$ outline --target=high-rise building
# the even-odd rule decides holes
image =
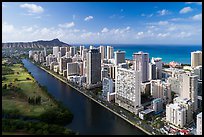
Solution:
[[[33,51],[31,49],[29,52],[29,58],[32,58],[33,54]]]
[[[61,58],[62,57],[66,55],[67,47],[60,47]]]
[[[66,48],[66,52],[69,52],[70,50],[70,46],[67,46]]]
[[[109,67],[109,74],[111,78],[115,80],[116,74],[116,66],[112,65],[111,65]]]
[[[156,79],[161,79],[162,77],[162,58],[152,58],[151,63],[156,65]]]
[[[89,86],[96,84],[101,81],[101,54],[98,49],[91,49],[87,54],[87,71],[86,69],[87,73],[87,85],[91,85]]]
[[[107,46],[107,59],[112,59],[114,55],[114,51],[113,47],[109,46]]]
[[[180,94],[180,82],[178,77],[170,77],[167,79],[167,83],[169,83],[171,88],[171,91],[177,94]]]
[[[83,49],[82,54],[82,59],[83,61],[86,60],[86,54],[88,53],[88,49]]]
[[[108,70],[104,68],[102,68],[101,71],[101,81],[103,81],[103,78],[107,78],[108,76]]]
[[[198,79],[201,80],[202,80],[202,66],[198,66],[193,69],[193,73],[196,75],[198,75]]]
[[[193,118],[192,113],[192,104],[191,100],[189,100],[186,98],[183,99],[177,98],[175,102],[172,104],[167,104],[166,107],[166,122],[170,123],[180,128],[182,128],[192,122]]]
[[[171,91],[170,84],[167,83],[158,79],[159,80],[151,80],[151,90],[150,92],[153,98],[159,98],[163,99],[163,102],[167,103],[171,102]]]
[[[141,93],[140,93],[141,73],[140,71],[136,71],[129,69],[121,68],[117,68],[116,74],[115,91],[116,92],[115,99],[115,103],[116,103],[120,106],[129,111],[135,114],[138,114],[140,109],[141,109]]]
[[[150,95],[151,87],[151,82],[149,81],[147,82],[141,83],[140,87],[141,89],[141,93],[143,94]]]
[[[196,135],[202,135],[202,112],[198,114],[197,117],[196,122],[197,120],[196,125],[197,125],[196,128]]]
[[[193,119],[193,104],[191,100],[186,98],[178,97],[174,98],[173,101],[174,104],[177,103],[183,107],[185,107],[187,109],[186,116],[187,119],[186,120],[187,123],[191,123]]]
[[[80,55],[82,58],[82,54],[85,47],[81,45],[80,48]]]
[[[59,63],[61,56],[62,58],[61,53],[61,52],[58,52],[58,56],[57,57]]]
[[[103,87],[102,92],[103,97],[107,99],[107,93],[110,92],[108,93],[113,93],[114,88],[114,84],[112,79],[110,78],[103,78],[102,87]]]
[[[121,51],[117,50],[119,51],[114,52],[115,56],[114,55],[115,59],[115,65],[118,65],[120,63],[125,63],[125,51]]]
[[[166,121],[177,126],[181,128],[185,126],[186,124],[186,118],[185,116],[186,112],[186,108],[179,106],[179,104],[177,103],[175,104],[167,104],[166,107]]]
[[[156,69],[156,64],[150,63],[149,64],[149,80],[156,80],[156,72],[157,74]]]
[[[66,52],[66,56],[65,54],[66,58],[72,57],[71,56],[70,52]]]
[[[83,74],[83,62],[76,62],[78,63],[79,73],[81,77]]]
[[[90,50],[96,48],[92,45],[91,44],[89,48]]]
[[[154,99],[151,103],[153,111],[154,109],[155,114],[157,114],[163,111],[163,100],[161,98],[158,98]]]
[[[99,47],[101,55],[101,60],[104,60],[105,56],[105,47],[103,46],[101,46]]]
[[[141,71],[142,75],[141,74],[142,78],[142,82],[148,81],[149,75],[149,55],[148,53],[144,53],[141,51],[137,53],[135,53],[133,54],[134,66],[134,70],[139,71]]]
[[[44,56],[46,57],[47,56],[46,47],[44,47]]]
[[[73,62],[71,63],[67,63],[67,78],[72,75],[78,75],[79,73],[79,67],[77,62]]]
[[[46,66],[50,66],[51,62],[57,62],[57,58],[52,54],[48,54],[50,55],[46,56]]]
[[[202,65],[202,51],[194,51],[196,52],[191,52],[191,67],[193,67],[193,68],[197,66]]]
[[[58,57],[59,48],[60,47],[57,46],[53,47],[53,55],[55,55],[55,57]]]
[[[181,74],[181,79],[179,80],[180,84],[180,97],[185,98],[191,99],[191,100],[193,104],[193,111],[195,112],[197,109],[197,100],[198,94],[197,96],[198,88],[198,76],[196,75],[191,75],[191,73],[183,73],[185,74]]]
[[[63,74],[63,70],[66,70],[67,68],[67,63],[73,62],[72,61],[72,59],[70,58],[61,57],[59,61],[59,73],[62,74]]]
[[[72,57],[76,54],[76,47],[70,47],[70,53]]]

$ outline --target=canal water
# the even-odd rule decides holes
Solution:
[[[24,64],[24,65],[28,70],[40,84],[47,87],[49,93],[51,93],[57,100],[62,102],[66,107],[70,109],[74,116],[72,123],[68,125],[68,129],[69,128],[83,135],[91,135],[95,134],[100,135],[109,135],[107,134],[114,135],[145,135],[145,133],[128,123],[124,120],[111,112],[90,99],[86,97],[76,90],[64,83],[54,77],[38,67],[30,62],[29,60],[24,59],[22,60]]]

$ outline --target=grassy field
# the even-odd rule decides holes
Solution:
[[[16,133],[10,132],[2,132],[2,135],[32,135],[24,132],[19,132],[21,131],[18,132],[14,132]]]
[[[6,92],[8,92],[7,94],[2,96],[2,109],[7,110],[17,109],[22,115],[27,116],[38,116],[44,112],[45,112],[45,110],[55,107],[57,107],[56,106],[53,101],[49,99],[49,98],[41,89],[36,82],[31,76],[23,67],[22,64],[15,64],[11,66],[9,66],[13,71],[14,69],[14,74],[4,75],[2,76],[6,78],[6,79],[2,81],[2,88],[4,84],[10,85],[8,84],[12,83],[12,85],[17,87],[21,89],[20,91],[16,92],[8,89]],[[28,98],[31,97],[38,97],[36,96],[41,96],[41,105],[32,105],[28,103]],[[19,94],[25,95],[24,96],[24,98],[20,97]],[[5,63],[5,61],[3,60],[1,61]],[[17,81],[15,80],[16,78],[17,80]]]

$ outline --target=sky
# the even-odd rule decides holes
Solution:
[[[23,42],[41,40],[49,40],[57,38],[61,41],[71,44],[162,44],[197,45],[202,45],[202,2],[2,2],[2,42]]]

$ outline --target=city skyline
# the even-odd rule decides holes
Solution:
[[[20,41],[25,42],[29,41],[44,40],[58,38],[63,41],[70,44],[75,44],[79,43],[88,44],[106,43],[113,44],[180,44],[184,45],[186,44],[201,45],[202,41],[202,2],[144,2],[96,2],[62,2],[58,3],[48,2],[2,2],[2,42],[13,42]]]

